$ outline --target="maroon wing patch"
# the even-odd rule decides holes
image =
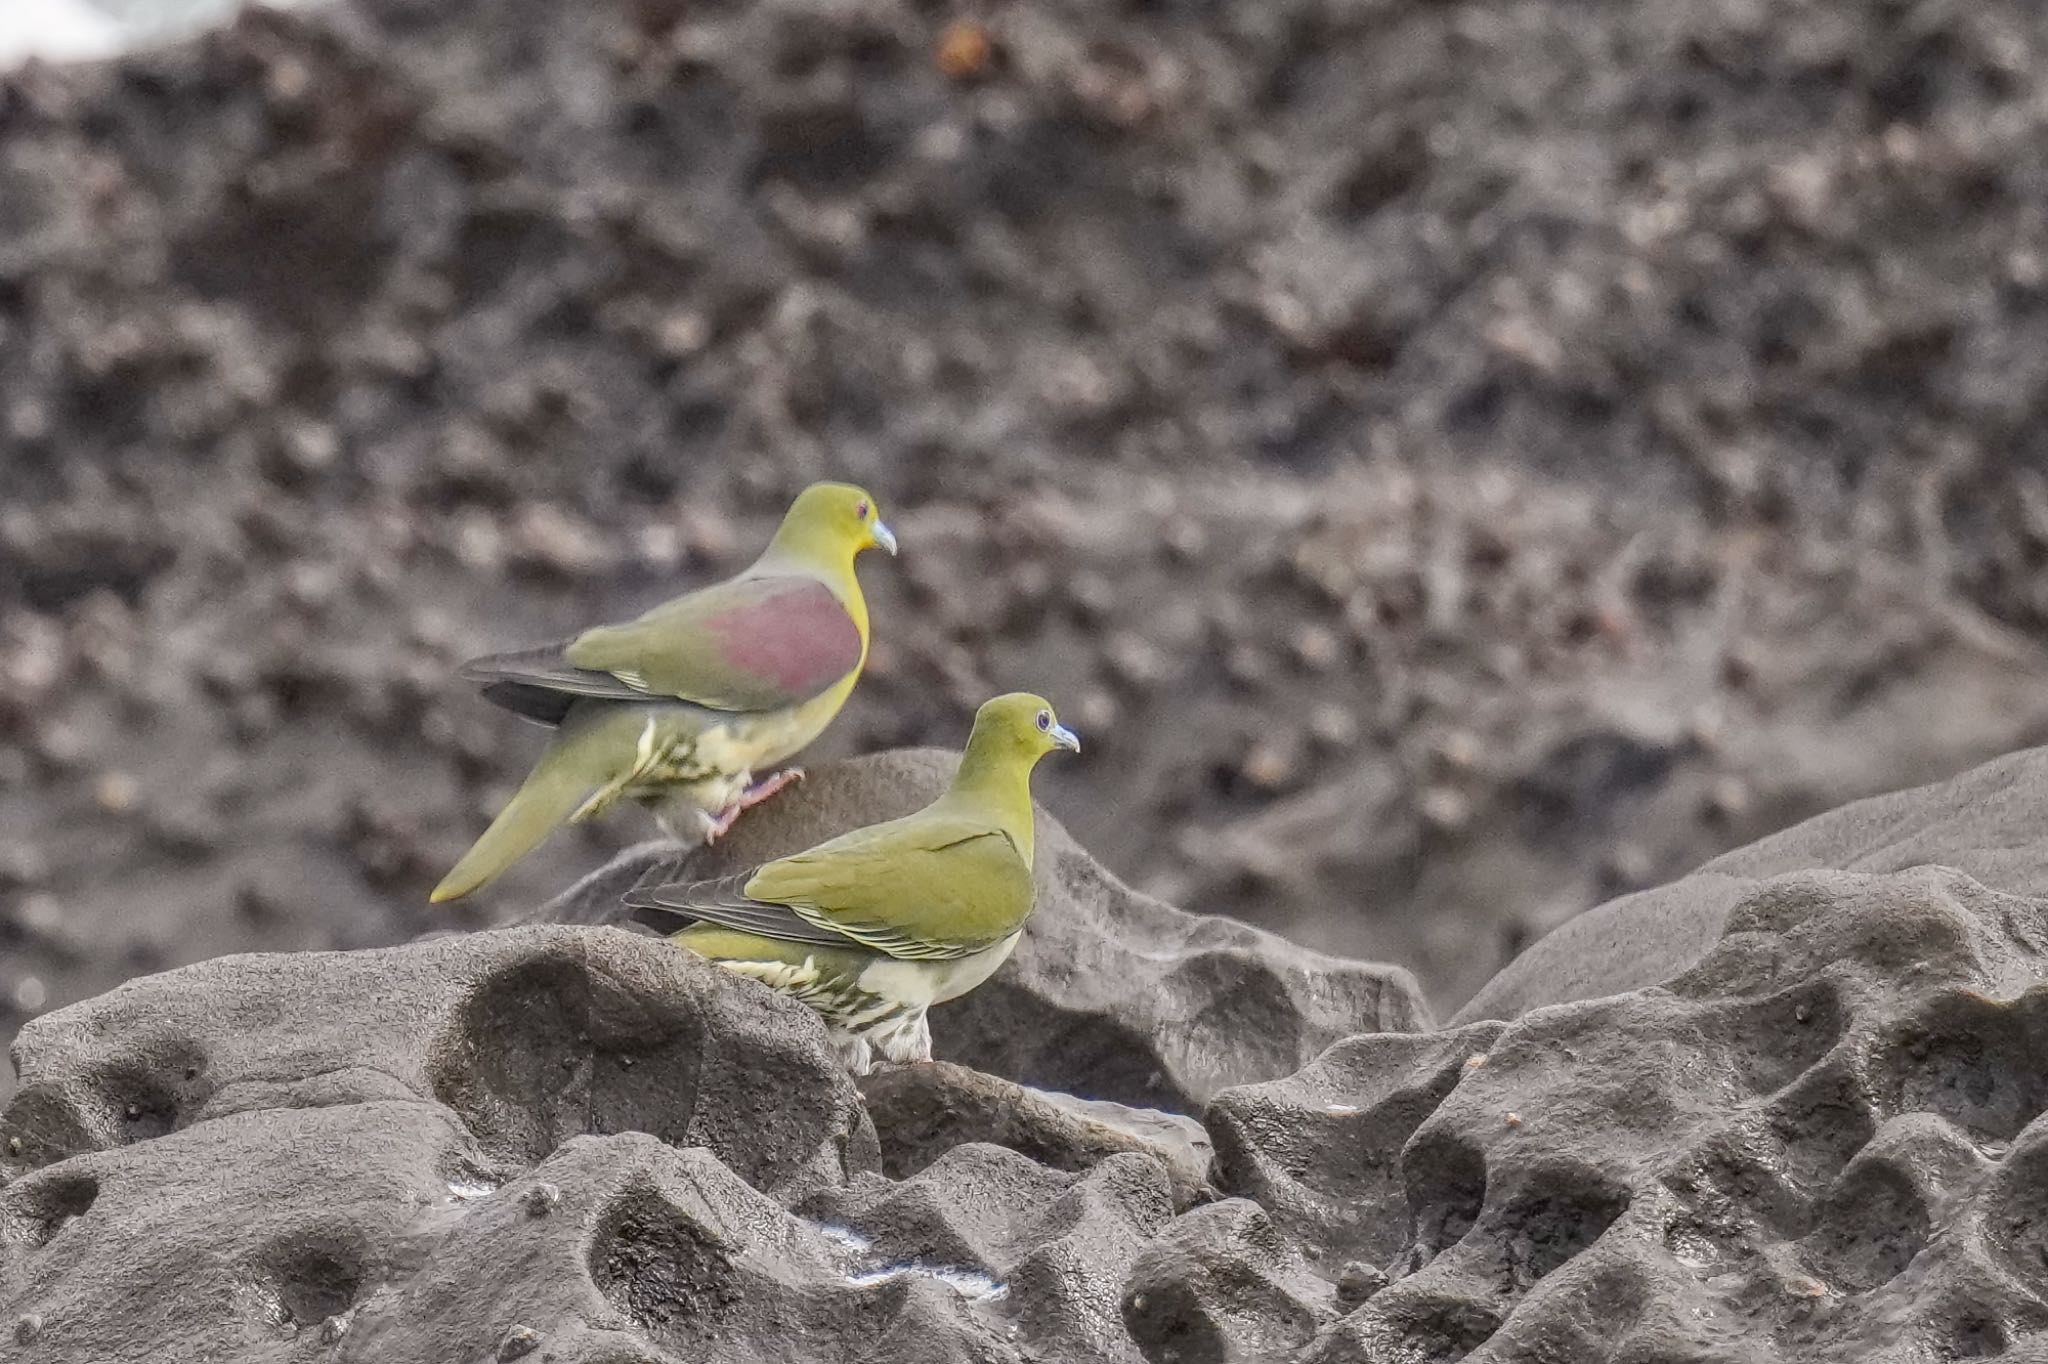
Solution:
[[[721,658],[730,667],[790,697],[805,698],[816,695],[861,665],[862,643],[857,626],[839,600],[820,582],[799,578],[753,579],[739,601],[706,617],[702,625],[715,641]]]

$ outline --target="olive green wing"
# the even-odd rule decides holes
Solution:
[[[866,949],[905,960],[943,960],[967,956],[1000,942],[1020,929],[1032,910],[1032,873],[1006,834],[970,820],[919,815],[859,830],[802,853],[764,865],[752,874],[686,885],[675,883],[631,892],[627,905],[662,917],[695,920],[794,943]]]
[[[838,597],[822,581],[790,574],[736,579],[701,590],[651,610],[631,623],[593,628],[567,644],[561,660],[580,673],[607,676],[642,694],[676,697],[722,711],[759,712],[790,708],[818,695],[860,667],[866,645],[858,624]]]
[[[760,868],[743,888],[751,900],[784,905],[807,923],[830,929],[889,956],[910,959],[945,959],[971,955],[1018,932],[1031,911],[1034,893],[1030,869],[1008,835],[982,822],[955,816],[921,812],[896,821],[859,830]]]

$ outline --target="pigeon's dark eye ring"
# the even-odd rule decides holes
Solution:
[[[856,518],[865,521],[868,517],[871,511],[870,503],[862,499],[855,507]]]
[[[1037,715],[1036,720],[1037,728],[1041,731],[1049,731],[1052,724],[1052,717],[1049,711],[1041,710]]]

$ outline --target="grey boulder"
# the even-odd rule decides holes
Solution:
[[[1192,1113],[1220,1088],[1289,1074],[1341,1037],[1368,1031],[1406,1031],[1429,1026],[1429,1009],[1405,968],[1331,957],[1229,919],[1189,914],[1124,886],[1042,810],[1037,825],[1037,904],[1023,940],[1001,972],[970,995],[932,1011],[935,1055],[1028,1084],[1141,1107]],[[616,922],[619,894],[645,875],[694,880],[727,874],[803,849],[854,827],[905,815],[939,795],[950,778],[957,756],[937,750],[905,750],[828,765],[741,819],[725,840],[692,852],[652,843],[628,851],[541,910],[537,918],[570,922]]]
[[[1944,868],[1877,875],[1822,871],[1779,879],[1731,909],[1719,942],[1691,969],[1666,984],[1418,1038],[1352,1038],[1296,1076],[1219,1095],[1209,1113],[1221,1189],[1259,1200],[1289,1241],[1335,1281],[1373,1271],[1388,1282],[1327,1326],[1298,1355],[1303,1364],[1363,1361],[1598,1359],[1725,1361],[1933,1361],[1989,1354],[2047,1327],[2048,1091],[2038,1059],[2048,1042],[2048,906]]]
[[[1459,1010],[1452,1022],[1512,1018],[1544,1005],[1615,994],[1663,982],[1684,971],[1718,943],[1730,910],[1773,877],[1822,868],[1879,874],[1935,863],[1967,873],[1991,888],[2029,895],[2048,895],[2048,840],[2040,836],[2044,812],[2048,812],[2048,749],[2032,748],[1996,759],[1948,780],[1850,803],[1719,857],[1672,883],[1615,899],[1572,918],[1524,951]]]

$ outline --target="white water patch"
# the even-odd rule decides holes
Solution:
[[[925,1277],[943,1283],[970,1302],[998,1302],[1007,1296],[1007,1285],[977,1271],[951,1267],[929,1266],[914,1262],[888,1266],[846,1276],[849,1284],[858,1287],[872,1286],[907,1277]]]
[[[86,0],[13,0],[0,6],[0,69],[12,68],[35,56],[53,62],[98,60],[117,54],[125,45],[122,25],[111,15]]]
[[[0,0],[0,71],[10,70],[32,59],[58,63],[104,60],[127,52],[186,37],[211,26],[227,22],[242,8],[246,0]],[[247,0],[279,8],[291,8],[304,0]]]
[[[837,1224],[813,1222],[809,1224],[829,1241],[849,1255],[860,1256],[872,1249],[873,1239],[853,1228]]]
[[[853,1287],[869,1287],[908,1277],[930,1278],[944,1284],[970,1302],[994,1302],[1007,1298],[1007,1285],[980,1271],[957,1267],[929,1265],[915,1261],[877,1265],[867,1264],[874,1246],[873,1239],[857,1229],[839,1224],[808,1222],[810,1226],[834,1247],[842,1263],[842,1278]]]

